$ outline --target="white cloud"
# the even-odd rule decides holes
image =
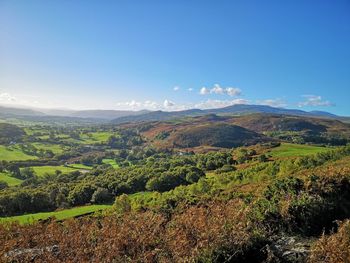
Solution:
[[[221,88],[219,84],[214,84],[214,86],[210,91],[210,93],[220,94],[224,94],[224,92],[225,92],[223,88]]]
[[[230,87],[226,88],[226,93],[230,96],[237,96],[241,94],[241,90],[238,88],[237,88]]]
[[[138,110],[145,109],[154,110],[160,108],[161,104],[160,106],[157,102],[148,100],[143,102],[138,101],[134,100],[130,100],[132,101],[122,102],[117,102],[116,105],[118,109],[125,110]]]
[[[206,88],[207,87],[202,87],[200,90],[200,94],[202,95],[206,95],[210,93],[210,89]]]
[[[220,108],[234,105],[239,104],[247,104],[250,102],[247,100],[243,99],[225,100],[215,100],[207,99],[209,100],[198,103],[194,105],[195,108],[204,109]]]
[[[201,88],[200,93],[202,95],[214,94],[225,95],[231,96],[231,97],[240,95],[241,94],[241,90],[238,88],[230,87],[222,88],[219,84],[215,84],[211,89],[204,87]]]
[[[307,106],[334,106],[334,104],[326,100],[323,100],[321,96],[315,95],[303,95],[302,97],[306,98],[305,99],[304,101],[298,103],[299,108],[300,107]]]
[[[164,107],[167,108],[173,107],[175,104],[175,103],[171,101],[166,99],[163,104]]]
[[[261,100],[257,100],[256,103],[260,105],[265,105],[273,107],[286,107],[287,105],[287,103],[282,99],[279,98],[275,99],[271,99]]]
[[[188,88],[188,91],[192,92],[193,90],[193,88]]]
[[[181,88],[179,86],[175,86],[173,89],[175,91],[177,91]]]
[[[2,92],[4,93],[0,93],[0,101],[3,102],[14,102],[18,100],[13,96],[6,92]]]
[[[118,102],[115,104],[117,109],[122,110],[144,110],[142,109],[154,110],[167,109],[171,108],[171,110],[179,110],[188,107],[184,105],[179,105],[177,106],[173,101],[166,99],[163,103],[159,103],[155,101],[148,100],[144,101],[138,101],[134,100],[123,102]]]
[[[237,104],[247,104],[251,102],[244,99],[222,100],[214,100],[210,99],[196,103],[184,103],[178,104],[169,99],[165,99],[162,103],[158,103],[154,101],[150,101],[150,100],[142,102],[133,100],[126,102],[120,102],[116,103],[117,109],[122,110],[140,110],[145,109],[152,110],[156,110],[175,111],[191,109],[195,108],[200,109],[207,109],[220,108],[229,106]]]
[[[38,96],[32,95],[24,95],[26,94],[15,95],[5,92],[0,91],[0,104],[8,106],[19,107],[34,107],[49,108],[53,108],[53,106],[50,100],[46,98],[44,99]]]
[[[143,105],[147,108],[152,108],[154,109],[158,107],[158,103],[155,103],[157,102],[146,100],[148,101],[145,101]]]

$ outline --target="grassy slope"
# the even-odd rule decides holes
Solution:
[[[101,161],[105,164],[109,164],[114,168],[118,168],[119,166],[116,162],[115,160],[111,159],[104,159]]]
[[[68,167],[77,169],[90,170],[94,167],[90,166],[89,166],[82,164],[71,164],[66,167]]]
[[[0,146],[0,160],[12,161],[25,160],[30,160],[37,159],[37,157],[35,156],[31,156],[24,153],[18,148],[14,146],[8,147],[1,145]]]
[[[21,180],[10,176],[5,173],[0,173],[0,181],[2,181],[6,182],[9,186],[13,186],[18,185],[23,181]]]
[[[107,142],[108,138],[112,135],[113,135],[117,136],[118,135],[112,132],[91,132],[93,133],[89,133],[89,136],[84,134],[81,135],[81,140],[82,138],[85,142],[86,143],[106,142]]]
[[[56,169],[57,170],[59,170],[63,173],[67,173],[79,170],[91,170],[92,168],[92,167],[81,164],[71,164],[73,165],[65,166],[38,166],[32,167],[34,170],[37,176],[43,176],[47,173],[48,174],[55,174]]]
[[[290,157],[303,156],[329,150],[329,148],[316,146],[286,143],[282,143],[281,146],[272,149],[269,153],[272,157]]]
[[[88,206],[77,207],[73,208],[59,211],[51,212],[47,212],[31,214],[2,218],[0,218],[0,223],[13,222],[17,221],[21,224],[29,224],[34,222],[38,220],[42,220],[46,219],[50,217],[54,217],[59,220],[61,220],[74,217],[92,212],[103,210],[111,207],[111,205],[90,205]]]
[[[78,169],[62,166],[39,166],[35,167],[32,167],[34,170],[37,176],[43,176],[47,173],[50,174],[54,174],[56,170],[60,170],[63,173],[67,173],[72,172],[77,170]]]
[[[37,149],[50,150],[55,154],[59,154],[63,152],[63,149],[61,145],[55,144],[39,143],[35,142],[37,143],[33,143],[33,146],[37,148]]]
[[[116,133],[112,132],[90,132],[92,133],[84,134],[80,134],[80,138],[81,139],[77,140],[70,138],[65,141],[69,141],[80,144],[89,144],[87,145],[94,144],[106,143],[109,137],[113,135],[117,137],[120,136]]]

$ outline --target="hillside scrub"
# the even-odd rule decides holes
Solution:
[[[339,228],[337,232],[333,234],[328,236],[324,234],[319,239],[314,245],[308,262],[311,263],[315,263],[322,262],[327,263],[350,262],[350,221],[346,220],[345,222],[341,223]]]
[[[33,226],[21,226],[14,224],[0,227],[0,245],[3,249],[0,253],[0,259],[7,261],[30,261],[34,253],[10,253],[14,248],[25,249],[58,246],[59,254],[45,250],[40,254],[35,256],[35,262],[65,262],[69,261],[84,262],[172,262],[217,262],[264,259],[265,255],[260,250],[265,244],[262,231],[255,228],[246,218],[247,208],[240,202],[233,200],[227,203],[214,202],[203,205],[185,208],[180,212],[176,213],[170,218],[160,213],[150,211],[135,213],[131,212],[125,213],[122,217],[114,216],[108,216],[101,218],[88,218],[69,220],[61,223],[51,222],[44,224],[37,224]],[[12,235],[13,231],[23,238],[18,239]]]
[[[6,123],[0,123],[0,144],[5,144],[14,143],[22,141],[23,138],[26,133],[25,133],[24,129],[12,124]]]
[[[8,253],[17,247],[21,250],[57,246],[60,252],[44,251],[35,257],[35,262],[52,262],[83,261],[98,262],[104,261],[113,262],[263,262],[268,259],[268,252],[265,248],[273,242],[273,237],[286,233],[290,235],[317,236],[324,230],[329,231],[334,228],[333,221],[350,216],[346,208],[350,200],[346,189],[349,185],[349,176],[334,176],[318,178],[311,176],[304,179],[290,178],[281,179],[268,185],[262,197],[248,202],[240,197],[225,201],[203,199],[194,205],[179,203],[171,209],[160,207],[156,209],[144,209],[133,211],[130,206],[130,200],[126,195],[120,196],[115,210],[103,216],[90,217],[59,222],[38,223],[30,226],[21,226],[14,224],[0,226],[0,246],[5,248],[1,255],[5,260],[29,261],[34,255],[30,252],[16,254]],[[325,254],[332,253],[324,247],[324,242],[337,242],[339,238],[323,236],[314,247]],[[346,231],[341,227],[338,235],[343,235],[339,242],[344,242]],[[311,258],[316,258],[313,262],[319,262],[320,254],[313,253]],[[339,249],[339,253],[347,254]],[[112,249],[106,250],[107,245]]]

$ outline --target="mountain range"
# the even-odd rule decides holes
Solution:
[[[0,106],[0,117],[5,118],[17,118],[41,121],[52,119],[59,121],[71,121],[84,122],[88,121],[93,122],[102,122],[106,123],[110,122],[114,124],[120,124],[130,122],[159,121],[164,121],[178,118],[189,117],[202,116],[210,114],[227,115],[242,115],[254,113],[264,113],[286,115],[299,116],[329,118],[345,121],[350,121],[349,117],[338,116],[328,112],[322,111],[306,111],[295,109],[278,108],[264,105],[255,105],[238,104],[221,108],[201,110],[202,109],[193,109],[178,111],[150,111],[146,110],[134,111],[108,110],[68,110],[15,108],[15,107]]]

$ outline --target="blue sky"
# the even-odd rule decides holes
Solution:
[[[0,103],[5,104],[41,107],[84,109],[92,108],[109,109],[139,109],[143,108],[173,110],[195,107],[204,108],[224,106],[237,103],[263,104],[308,110],[324,110],[343,115],[350,115],[350,1],[300,1],[151,1],[11,1],[1,0],[0,5]]]

